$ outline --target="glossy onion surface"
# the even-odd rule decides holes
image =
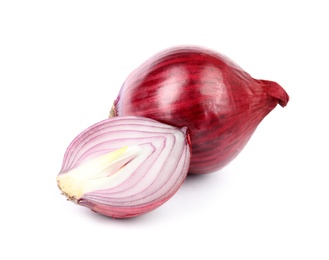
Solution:
[[[190,145],[187,127],[178,128],[160,123],[151,119],[135,117],[117,117],[102,121],[86,129],[73,140],[67,149],[64,158],[61,171],[57,177],[58,186],[62,192],[70,200],[101,214],[115,218],[124,218],[137,216],[150,211],[160,206],[175,194],[185,179],[188,171],[190,160]]]
[[[247,143],[258,125],[267,114],[278,104],[285,106],[290,98],[280,85],[272,81],[254,79],[230,59],[216,52],[200,47],[189,47],[183,46],[165,50],[152,57],[130,74],[123,85],[111,111],[111,116],[126,116],[131,115],[148,117],[177,127],[186,126],[191,130],[192,155],[189,173],[196,174],[210,173],[221,169],[235,158]]]

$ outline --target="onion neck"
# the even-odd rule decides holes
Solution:
[[[269,96],[275,99],[280,106],[285,107],[287,104],[289,100],[289,97],[285,90],[277,83],[273,81],[265,80],[259,80],[259,82],[265,86],[264,88],[268,96]]]

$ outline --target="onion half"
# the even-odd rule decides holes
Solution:
[[[279,104],[283,107],[288,103],[289,96],[280,85],[272,81],[254,79],[240,67],[222,54],[200,47],[189,47],[183,46],[165,50],[152,57],[131,73],[124,83],[111,111],[110,116],[141,116],[151,118],[176,127],[187,126],[191,132],[192,154],[189,173],[196,174],[202,174],[216,171],[224,167],[236,157],[247,143],[259,124],[267,114]]]
[[[160,206],[173,196],[185,180],[188,171],[190,160],[190,147],[188,131],[187,127],[178,128],[164,124],[151,119],[136,117],[117,117],[104,120],[86,129],[71,142],[65,153],[61,170],[57,178],[58,187],[68,199],[101,214],[115,218],[126,218],[140,215],[150,211]]]

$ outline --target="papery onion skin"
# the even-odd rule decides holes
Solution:
[[[59,187],[68,198],[80,205],[87,207],[100,214],[114,218],[125,218],[139,216],[157,208],[171,198],[178,190],[186,178],[190,161],[191,147],[189,139],[189,135],[187,127],[178,128],[160,123],[151,119],[131,116],[133,117],[119,117],[107,119],[97,123],[91,126],[79,134],[70,144],[65,153],[61,170],[57,178]],[[138,166],[124,182],[111,188],[107,189],[97,190],[85,193],[82,197],[76,197],[69,194],[63,189],[64,185],[60,183],[68,173],[82,165],[110,152],[115,151],[124,146],[130,146],[132,145],[150,148],[145,160],[140,160]],[[132,163],[132,161],[122,166],[123,170]]]
[[[245,146],[259,124],[267,114],[279,103],[283,108],[289,102],[289,96],[278,83],[271,81],[254,79],[230,59],[214,51],[199,46],[178,46],[161,52],[152,57],[131,73],[124,83],[117,98],[114,102],[110,116],[124,116],[131,115],[148,117],[175,126],[187,126],[191,131],[192,153],[189,174],[203,174],[220,170],[234,159]]]

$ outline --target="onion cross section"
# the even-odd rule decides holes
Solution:
[[[127,117],[117,117],[104,120],[93,125],[82,132],[72,141],[65,153],[61,169],[57,177],[57,183],[59,188],[66,197],[79,205],[87,207],[98,213],[115,218],[124,218],[137,216],[155,209],[171,198],[177,191],[185,180],[190,165],[191,147],[187,127],[177,128],[148,118],[129,116]]]

